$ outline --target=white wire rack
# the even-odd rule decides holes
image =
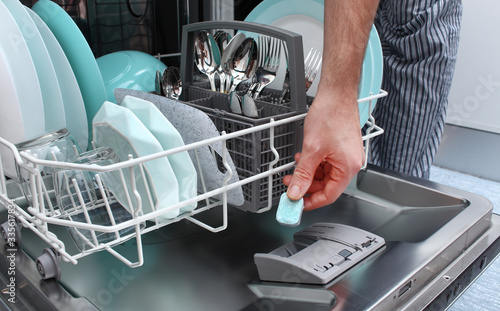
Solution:
[[[15,215],[19,227],[29,228],[52,248],[50,260],[37,260],[39,271],[44,278],[59,277],[61,275],[44,273],[50,270],[59,270],[59,259],[76,264],[78,259],[98,251],[107,251],[129,267],[140,267],[144,262],[142,244],[142,235],[170,224],[185,219],[213,232],[220,232],[228,227],[228,210],[227,191],[262,178],[268,178],[269,182],[268,188],[269,194],[268,206],[257,212],[268,212],[272,207],[273,176],[293,167],[297,163],[293,162],[275,167],[281,157],[274,147],[274,128],[278,126],[304,119],[307,114],[302,114],[277,121],[271,119],[268,123],[227,134],[222,132],[220,136],[142,157],[136,158],[130,157],[127,161],[105,166],[100,166],[43,160],[26,152],[19,152],[13,144],[0,137],[0,144],[10,149],[18,166],[29,174],[29,188],[32,195],[32,206],[22,207],[14,203],[20,200],[12,200],[7,193],[7,182],[0,164],[0,203]],[[144,180],[145,163],[177,153],[192,150],[219,142],[223,145],[223,164],[229,174],[220,187],[214,190],[203,192],[192,198],[164,208],[146,212],[142,211],[141,197],[136,184],[136,173],[140,172]],[[233,173],[226,160],[229,155],[227,149],[226,140],[250,134],[258,131],[269,131],[270,148],[275,157],[266,171],[232,183],[228,183]],[[94,202],[85,201],[74,180],[77,197],[74,208],[70,211],[60,209],[52,204],[50,198],[54,193],[44,180],[48,176],[42,176],[40,166],[93,172],[101,197]],[[133,191],[125,191],[129,202],[138,202],[131,212],[131,218],[120,223],[115,220],[111,211],[111,206],[116,200],[103,184],[99,174],[119,171],[122,186]],[[86,248],[75,253],[70,253],[62,240],[51,231],[52,226],[60,226],[74,229],[77,233],[85,229],[91,233],[90,237],[79,233],[80,238],[84,239]],[[222,206],[222,224],[214,227],[194,217],[217,206]],[[383,133],[383,129],[376,125],[374,118],[371,114],[367,122],[367,131],[363,138],[365,146],[366,158],[368,158],[370,139]],[[137,255],[135,259],[126,258],[112,247],[134,238],[137,246]],[[93,224],[89,214],[93,209],[104,207],[111,221],[109,225]],[[198,202],[198,207],[194,210],[167,221],[158,221],[158,217],[169,212]],[[380,93],[360,100],[357,102],[369,102],[370,112],[375,99],[388,95],[384,90]],[[97,237],[96,233],[110,233],[114,238],[103,243]],[[82,213],[86,222],[72,220],[71,213]],[[134,228],[126,234],[119,232],[128,228]],[[152,200],[148,191],[148,200]],[[143,225],[148,221],[148,227]],[[57,266],[51,268],[48,264]]]

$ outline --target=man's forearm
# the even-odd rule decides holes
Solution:
[[[320,87],[326,87],[337,92],[351,94],[357,91],[361,73],[361,68],[366,47],[373,22],[378,6],[379,0],[325,0],[324,13],[324,46],[322,72]]]
[[[324,30],[325,34],[321,80],[313,103],[308,111],[304,125],[304,139],[301,154],[296,157],[298,163],[293,175],[284,177],[284,182],[289,186],[288,197],[293,200],[298,200],[306,194],[311,194],[303,198],[306,211],[330,204],[338,198],[364,163],[364,153],[359,122],[358,104],[356,104],[357,92],[365,50],[378,4],[378,0],[325,0],[325,9]]]

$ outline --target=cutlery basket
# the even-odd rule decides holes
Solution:
[[[187,25],[183,28],[181,70],[181,75],[184,86],[184,91],[180,99],[188,104],[205,112],[212,120],[220,132],[230,133],[262,124],[267,123],[272,119],[277,120],[305,113],[313,98],[306,98],[304,83],[304,72],[302,38],[300,35],[275,27],[246,22],[211,21]],[[201,30],[216,30],[219,29],[234,29],[266,35],[280,39],[286,43],[289,56],[290,88],[290,101],[285,103],[278,103],[281,94],[281,90],[264,89],[259,99],[255,101],[259,114],[259,118],[252,118],[230,112],[229,105],[229,95],[211,90],[208,83],[194,81],[194,35]],[[229,152],[236,167],[240,179],[246,178],[268,170],[271,163],[275,158],[271,150],[268,132],[259,131],[248,135],[241,136],[228,140],[227,144]],[[272,187],[272,206],[277,204],[280,196],[286,190],[286,186],[282,183],[282,176],[293,173],[293,168],[278,174],[273,175],[273,182],[271,186],[266,177],[243,185],[244,203],[237,208],[253,212],[257,212],[269,206],[268,188]],[[274,146],[279,154],[279,162],[275,165],[281,165],[293,162],[295,153],[301,150],[303,135],[303,120],[275,127],[275,135]],[[242,96],[247,85],[240,84],[237,91]]]

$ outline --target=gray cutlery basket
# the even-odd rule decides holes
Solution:
[[[205,112],[212,120],[220,132],[230,133],[270,122],[271,118],[277,120],[305,113],[313,98],[306,98],[304,83],[305,79],[304,72],[302,39],[300,35],[275,27],[246,22],[213,21],[197,23],[184,26],[182,44],[181,75],[184,87],[181,100],[188,104]],[[278,104],[281,90],[264,89],[259,99],[255,101],[260,118],[251,118],[230,112],[229,105],[229,94],[211,91],[208,82],[195,82],[193,73],[197,71],[194,67],[194,35],[201,30],[216,30],[218,29],[234,29],[272,36],[282,40],[287,44],[289,59],[290,87],[290,101],[283,104]],[[268,170],[270,163],[276,159],[270,148],[269,130],[265,130],[227,140],[228,150],[237,170],[238,176],[242,179],[247,178]],[[237,207],[243,210],[256,212],[268,206],[269,187],[272,187],[272,205],[276,205],[281,194],[286,191],[286,187],[282,182],[283,176],[293,173],[293,169],[289,169],[273,176],[271,186],[267,177],[243,185],[244,204]],[[303,133],[303,120],[275,126],[274,145],[279,154],[279,160],[275,167],[293,162],[295,153],[299,151],[302,145]],[[244,94],[248,87],[242,83],[237,90],[240,95]],[[218,166],[223,170],[222,159]]]

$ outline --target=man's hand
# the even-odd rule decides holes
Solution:
[[[285,176],[283,181],[289,187],[287,193],[290,199],[297,200],[307,194],[311,195],[304,197],[305,210],[310,210],[333,203],[341,194],[362,166],[364,162],[364,152],[360,128],[356,99],[350,99],[350,104],[332,103],[334,99],[326,95],[322,96],[319,91],[314,103],[309,110],[304,124],[304,143],[302,149],[302,153],[298,153],[295,158],[298,163],[293,176]]]
[[[325,5],[323,57],[321,79],[316,96],[305,119],[302,153],[295,156],[298,163],[293,176],[285,176],[283,182],[289,186],[287,194],[290,199],[297,200],[307,194],[311,195],[304,198],[305,210],[310,210],[333,203],[341,194],[364,163],[364,156],[357,101],[357,94],[364,54],[379,0],[327,0]]]

